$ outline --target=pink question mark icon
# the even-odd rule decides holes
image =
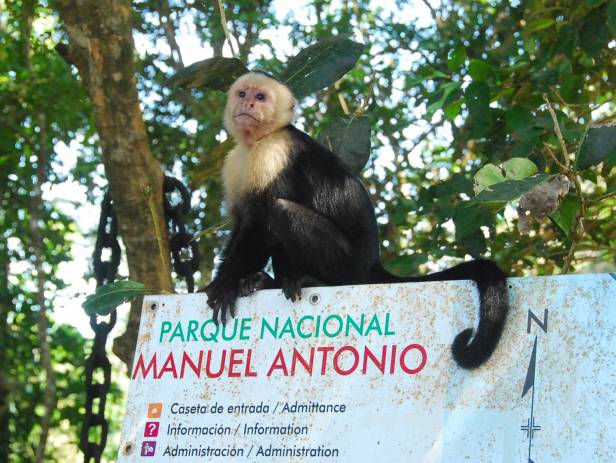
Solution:
[[[159,427],[159,423],[157,422],[146,422],[144,433],[145,438],[146,437],[155,437],[158,435]]]

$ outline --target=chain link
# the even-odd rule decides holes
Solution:
[[[85,372],[86,398],[85,411],[80,440],[80,448],[84,454],[84,463],[94,462],[99,463],[106,444],[109,425],[105,415],[106,398],[111,384],[111,365],[107,357],[105,348],[108,335],[116,322],[117,314],[115,309],[110,313],[108,321],[99,320],[96,315],[90,316],[90,324],[95,334],[92,352],[86,361]],[[102,203],[96,242],[93,257],[93,265],[98,287],[104,284],[113,282],[116,276],[121,256],[121,251],[118,240],[118,227],[109,192],[106,192]],[[94,383],[94,373],[98,370],[102,371],[103,383]],[[91,441],[90,430],[100,427],[98,434],[98,441]],[[111,253],[109,260],[102,261],[103,249],[109,249]],[[98,399],[97,409],[94,411],[94,402]]]
[[[84,418],[81,433],[80,448],[84,454],[84,463],[100,463],[107,439],[109,424],[105,416],[106,398],[111,385],[111,365],[107,357],[105,348],[108,335],[116,323],[117,314],[115,309],[110,313],[108,321],[99,321],[96,315],[90,317],[90,324],[95,334],[92,352],[86,361],[85,372],[86,398]],[[173,267],[176,274],[185,279],[189,292],[194,292],[194,272],[198,270],[199,263],[198,244],[186,230],[185,216],[190,210],[190,193],[184,184],[177,179],[165,176],[163,187],[163,200],[165,219],[168,228],[170,249]],[[121,249],[119,245],[117,220],[109,193],[107,191],[101,205],[101,210],[93,259],[93,265],[98,287],[113,282],[116,277],[121,257]],[[94,384],[94,372],[101,369],[103,382]],[[99,426],[98,441],[90,441],[91,430]],[[110,260],[103,261],[102,256],[105,249],[110,249]],[[177,191],[180,199],[174,206],[171,197]],[[98,408],[93,411],[95,399],[98,399]]]
[[[194,273],[198,270],[199,262],[198,244],[193,235],[187,232],[185,224],[185,215],[189,213],[190,209],[190,194],[187,188],[182,182],[175,178],[166,176],[164,180],[163,187],[164,194],[163,201],[165,215],[169,236],[169,244],[172,260],[173,268],[176,274],[184,278],[189,292],[194,292]],[[171,197],[176,191],[179,195],[179,201],[174,205],[172,204]]]

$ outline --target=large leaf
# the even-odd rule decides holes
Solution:
[[[299,99],[333,84],[351,69],[362,54],[365,45],[350,40],[348,36],[342,35],[328,38],[320,41],[304,49],[297,55],[289,60],[285,70],[281,73],[280,78],[292,91],[295,97]]]
[[[580,148],[579,152],[576,157],[576,167],[579,169],[585,169],[600,163],[607,159],[610,165],[616,164],[616,125],[605,125],[607,126],[593,127],[589,128]]]
[[[608,25],[612,32],[612,34],[616,34],[616,2],[611,1],[608,5]]]
[[[538,173],[538,169],[536,165],[530,160],[525,158],[512,158],[502,164],[502,167],[505,173],[506,179],[515,179],[520,180],[529,177]]]
[[[475,195],[495,184],[503,182],[505,178],[500,168],[490,163],[483,167],[475,174],[474,179],[474,189]]]
[[[121,280],[97,288],[95,293],[88,296],[82,305],[83,308],[88,315],[107,315],[118,306],[123,303],[144,295],[147,291],[142,283],[129,280]]]
[[[371,147],[371,131],[369,119],[365,116],[351,116],[353,117],[336,119],[319,132],[317,139],[324,145],[337,154],[352,172],[356,174],[360,174],[369,159]]]
[[[249,71],[242,61],[236,58],[214,57],[208,59],[196,62],[185,68],[179,71],[166,82],[169,85],[188,89],[193,88],[207,88],[224,91],[227,91],[231,84],[240,76]]]
[[[403,276],[407,276],[418,273],[417,268],[428,261],[428,256],[424,254],[416,254],[404,255],[399,256],[385,262],[384,265],[387,270],[395,274]]]
[[[465,89],[465,97],[467,106],[472,116],[481,118],[486,116],[489,112],[490,96],[490,87],[484,82],[473,82]]]
[[[195,168],[191,176],[193,187],[197,187],[204,183],[208,179],[217,175],[221,172],[226,155],[233,147],[235,143],[232,138],[229,138],[215,147],[211,152],[207,153],[200,163]]]
[[[428,120],[430,120],[436,111],[440,110],[446,104],[450,102],[450,98],[454,92],[460,89],[461,85],[461,82],[447,82],[439,87],[439,88],[430,98],[430,104],[428,105],[425,118]]]
[[[477,59],[472,59],[469,64],[468,71],[474,81],[485,81],[490,75],[492,71],[490,64],[485,61]]]
[[[562,201],[558,210],[549,216],[552,221],[556,224],[566,237],[569,237],[575,221],[580,205],[576,195],[567,195]]]
[[[467,52],[465,46],[459,46],[449,54],[447,62],[448,69],[453,72],[457,71],[464,63],[467,57]]]
[[[517,200],[525,193],[529,191],[553,177],[547,175],[541,174],[521,180],[508,180],[494,185],[482,191],[468,202],[473,204],[501,204]]]

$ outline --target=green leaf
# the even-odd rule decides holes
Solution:
[[[444,110],[446,117],[450,120],[454,120],[456,116],[460,115],[461,108],[464,101],[464,100],[460,99],[446,106],[445,110]]]
[[[476,115],[481,117],[485,116],[488,111],[490,100],[490,90],[487,84],[483,82],[472,82],[467,88],[465,92],[465,97],[467,105],[471,114]]]
[[[224,91],[227,91],[231,84],[239,77],[249,71],[242,61],[236,58],[213,57],[208,59],[196,62],[179,71],[166,82],[167,85],[189,89],[194,88],[207,88]]]
[[[449,82],[440,86],[439,88],[431,97],[432,102],[428,105],[427,110],[426,119],[431,119],[433,114],[444,106],[451,95],[460,88],[461,84],[460,82]]]
[[[613,2],[610,2],[607,9],[608,9],[608,18],[607,23],[613,34],[616,34],[616,2],[612,1]]]
[[[409,275],[416,274],[418,266],[425,263],[429,260],[425,254],[412,254],[408,255],[402,255],[387,261],[384,266],[389,271],[399,275]]]
[[[549,216],[555,225],[556,224],[566,237],[569,237],[577,215],[580,205],[576,195],[567,195],[562,201],[558,210]]]
[[[371,147],[371,130],[369,118],[366,116],[355,116],[348,118],[339,118],[334,120],[319,132],[317,139],[328,148],[339,156],[347,167],[354,173],[358,175],[362,171],[369,159]]]
[[[295,97],[299,99],[324,88],[334,83],[352,69],[364,50],[364,45],[351,40],[347,35],[341,35],[328,38],[309,46],[288,61],[286,68],[281,74],[280,79],[287,84],[292,91]]]
[[[475,194],[477,194],[484,190],[493,185],[504,181],[505,179],[500,168],[492,164],[488,164],[483,167],[475,174],[474,179],[474,190]]]
[[[477,59],[472,59],[469,64],[468,69],[469,73],[473,79],[473,80],[478,82],[487,80],[490,75],[492,71],[490,64],[485,61]]]
[[[547,28],[555,24],[556,20],[552,18],[543,18],[530,22],[525,30],[530,33],[536,32]]]
[[[534,118],[533,114],[530,109],[520,106],[515,106],[506,112],[506,125],[509,130],[521,130],[531,126],[533,124]]]
[[[581,145],[579,152],[576,157],[576,168],[582,170],[593,166],[607,160],[612,166],[616,161],[616,125],[605,125],[607,126],[593,127],[589,128]]]
[[[87,296],[82,306],[85,311],[89,316],[96,315],[108,315],[114,309],[121,304],[136,298],[142,296],[146,293],[146,289],[142,283],[129,280],[121,280],[97,288],[95,293]]]
[[[512,158],[502,164],[502,167],[505,172],[505,176],[509,179],[515,179],[520,180],[529,177],[538,173],[538,168],[533,162],[528,159],[524,158]]]
[[[580,48],[591,56],[598,56],[603,50],[605,45],[609,40],[609,29],[604,15],[596,15],[585,22],[580,32]]]
[[[200,160],[199,164],[195,166],[191,174],[191,178],[193,187],[200,186],[213,177],[219,175],[222,170],[226,156],[236,144],[232,137],[228,139],[216,146],[204,156]]]
[[[500,183],[492,185],[489,189],[482,191],[468,202],[472,204],[502,204],[517,200],[521,196],[535,187],[545,182],[554,176],[540,174],[521,180],[506,180]]]
[[[455,238],[457,243],[468,239],[478,232],[480,232],[480,228],[485,225],[493,217],[491,213],[481,208],[472,208],[464,203],[457,206],[453,215],[452,219],[455,225]]]
[[[467,57],[466,47],[462,46],[459,46],[449,54],[447,65],[448,69],[452,72],[457,71],[464,63]]]
[[[437,70],[430,66],[424,66],[417,70],[417,71],[414,75],[415,77],[406,80],[406,86],[411,87],[429,80],[449,78],[449,76],[441,71]]]

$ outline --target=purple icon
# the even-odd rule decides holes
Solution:
[[[156,445],[156,441],[143,441],[142,444],[141,452],[141,456],[154,456],[155,454]]]

